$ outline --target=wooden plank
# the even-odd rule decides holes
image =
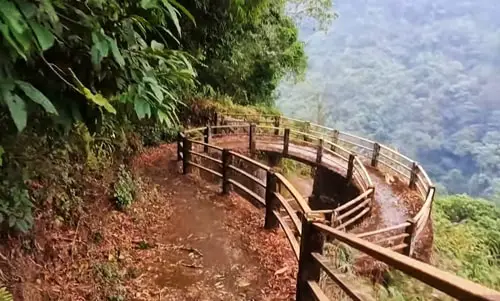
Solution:
[[[303,212],[307,212],[311,211],[311,209],[308,204],[303,198],[302,196],[290,182],[282,175],[278,173],[276,173],[276,175],[279,181],[288,189],[291,194],[295,199],[299,205],[302,211]]]
[[[379,154],[380,157],[389,161],[405,169],[406,170],[411,172],[412,170],[413,169],[409,167],[403,163],[392,158],[384,154],[380,153]],[[384,160],[380,160],[380,161],[386,163],[384,164],[388,164],[389,163],[382,161]]]
[[[401,171],[397,169],[391,165],[386,162],[382,161],[384,160],[379,160],[378,163],[381,164],[382,164],[387,167],[391,169],[398,174],[404,177],[409,179],[410,177],[410,175],[405,174]]]
[[[209,160],[219,164],[222,164],[222,160],[217,159],[205,154],[193,151],[189,151],[189,153],[195,155]]]
[[[359,234],[356,235],[356,237],[360,238],[364,238],[375,235],[396,230],[403,229],[409,226],[410,224],[406,222],[401,224],[388,227],[385,228],[372,231]]]
[[[333,270],[330,266],[327,259],[322,255],[318,253],[312,253],[313,258],[320,264],[322,268],[326,273],[352,300],[359,301],[363,301],[363,299],[355,293],[355,291],[348,286],[348,284],[341,280],[339,276]]]
[[[184,135],[187,134],[195,132],[198,132],[203,130],[207,127],[204,126],[204,127],[193,128],[185,130],[184,131]]]
[[[225,125],[221,125],[211,126],[212,129],[232,129],[247,128],[248,126],[248,122],[245,122],[245,124],[233,125],[235,124]]]
[[[335,212],[339,212],[344,210],[354,205],[367,196],[374,190],[371,188],[366,191],[352,200],[334,209]]]
[[[280,194],[278,192],[274,192],[275,197],[279,200],[282,205],[287,213],[289,215],[299,234],[302,234],[302,225],[300,220],[295,211],[291,206],[287,200]]]
[[[245,186],[238,182],[230,178],[228,182],[242,190],[256,200],[263,205],[265,205],[265,200],[254,192]]]
[[[191,166],[193,166],[203,170],[221,178],[224,176],[220,173],[205,167],[201,165],[195,163],[191,161],[188,161],[188,164]]]
[[[375,142],[373,141],[368,139],[352,134],[344,132],[339,132],[340,135],[342,135],[353,138],[357,140],[366,142],[368,144],[372,144]]]
[[[384,238],[381,239],[374,242],[373,243],[381,245],[382,243],[389,242],[395,240],[403,239],[409,236],[409,234],[407,233],[404,233],[400,234]]]
[[[314,227],[336,239],[350,246],[407,274],[457,299],[472,301],[478,300],[483,301],[491,301],[500,300],[500,292],[496,291],[462,278],[450,273],[438,269],[430,265],[416,260],[404,255],[382,247],[352,235],[320,223],[313,223]]]
[[[267,171],[270,170],[270,167],[263,164],[257,161],[245,156],[233,151],[228,152],[233,156],[252,164],[258,167]]]
[[[191,143],[200,145],[209,147],[210,148],[215,149],[221,151],[223,150],[223,148],[210,144],[205,143],[200,141],[190,139]]]
[[[404,243],[394,246],[390,247],[390,249],[394,251],[401,250],[407,247],[408,245]]]
[[[340,138],[338,138],[338,141],[340,141],[344,143],[346,143],[359,148],[367,150],[371,152],[373,151],[372,147],[368,147],[351,141]]]
[[[366,208],[357,215],[352,218],[351,219],[336,227],[336,229],[344,229],[348,226],[352,224],[358,220],[362,217],[367,213],[369,212],[370,208],[368,208],[370,207]]]
[[[335,218],[340,221],[351,215],[367,205],[371,200],[370,198],[366,199],[360,203],[355,207],[348,211]]]
[[[313,293],[314,297],[317,301],[329,301],[329,299],[322,290],[319,285],[316,281],[309,280],[307,283],[309,287]]]
[[[257,184],[264,188],[266,187],[266,183],[263,182],[263,181],[247,172],[234,166],[235,165],[229,165],[229,169],[235,171],[251,180]]]
[[[298,242],[295,237],[295,236],[290,228],[286,222],[281,215],[277,211],[273,211],[274,214],[278,220],[288,240],[297,259],[298,260],[299,259],[300,247]]]

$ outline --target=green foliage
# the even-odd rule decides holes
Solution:
[[[492,203],[481,199],[476,199],[463,195],[454,195],[436,199],[433,206],[434,250],[433,259],[435,266],[497,290],[500,289],[500,209]],[[380,291],[380,300],[451,300],[451,298],[439,293],[430,287],[399,272],[393,272],[389,287]]]
[[[272,104],[274,99],[274,90],[282,77],[290,73],[298,76],[305,70],[305,58],[302,43],[297,40],[298,35],[294,24],[290,18],[285,15],[285,1],[271,1],[267,0],[249,1],[229,1],[223,2],[211,0],[193,0],[186,3],[186,8],[190,11],[201,26],[196,27],[184,24],[186,34],[180,42],[192,53],[196,54],[200,59],[200,63],[197,67],[201,84],[210,86],[214,91],[231,96],[239,104],[255,104],[259,103]],[[193,35],[197,39],[190,39]]]
[[[411,1],[403,4],[397,0],[379,1],[337,1],[335,8],[339,15],[327,32],[315,32],[316,23],[304,18],[300,28],[301,39],[307,42],[305,49],[309,59],[305,81],[298,84],[289,81],[281,86],[278,104],[285,114],[308,119],[396,146],[405,154],[419,161],[435,181],[443,184],[451,194],[462,193],[495,199],[495,186],[500,176],[500,155],[498,148],[500,141],[500,107],[497,71],[500,67],[498,53],[500,21],[497,17],[500,13],[496,0],[477,0],[472,6],[469,1],[433,0]]]
[[[121,165],[119,169],[117,181],[114,185],[114,194],[116,205],[119,209],[123,210],[131,205],[135,198],[136,191],[136,187],[132,176],[130,172],[126,169],[124,165]]]
[[[14,299],[11,293],[7,291],[8,290],[4,287],[1,287],[0,290],[0,301],[14,301]]]
[[[2,146],[0,144],[0,168],[3,164],[3,160],[2,158],[5,152]]]
[[[7,181],[4,181],[0,187],[0,225],[6,226],[20,232],[26,233],[33,225],[32,209],[33,205],[28,192],[26,188],[19,185],[13,185]]]
[[[29,114],[37,109],[31,103],[37,104],[46,112],[53,115],[61,114],[62,118],[83,119],[88,125],[93,123],[100,117],[99,110],[114,114],[129,114],[134,111],[139,119],[150,117],[170,125],[178,122],[176,111],[180,101],[180,95],[193,86],[196,73],[191,64],[193,58],[186,53],[172,48],[171,44],[175,46],[177,38],[169,28],[174,28],[177,35],[181,34],[179,19],[182,12],[192,17],[187,10],[175,1],[131,1],[124,5],[119,1],[88,1],[84,3],[76,3],[69,1],[35,1],[1,0],[0,31],[5,41],[0,47],[2,58],[0,72],[0,105],[7,108],[18,131],[25,129]]]

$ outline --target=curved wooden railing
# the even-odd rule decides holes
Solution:
[[[257,124],[271,124],[275,127],[283,127],[293,129],[290,131],[297,131],[304,135],[308,134],[313,135],[318,139],[322,139],[324,143],[331,146],[333,150],[340,148],[344,158],[350,154],[355,154],[356,164],[361,165],[365,164],[396,175],[408,184],[412,189],[416,189],[421,197],[423,204],[418,213],[412,218],[398,225],[392,225],[384,229],[378,229],[372,232],[359,234],[359,237],[368,238],[378,244],[390,244],[403,240],[403,243],[399,243],[391,248],[407,254],[413,254],[415,242],[419,239],[421,234],[431,217],[432,205],[435,193],[435,187],[424,169],[415,161],[387,146],[368,139],[310,122],[278,115],[255,115],[229,114],[217,119],[217,123],[238,124],[251,122]]]
[[[227,194],[232,186],[240,193],[254,199],[265,207],[264,228],[269,229],[281,226],[299,262],[297,282],[296,300],[329,300],[319,284],[321,272],[325,273],[353,300],[364,300],[356,291],[351,284],[339,279],[338,274],[330,265],[329,261],[323,254],[325,235],[335,239],[365,254],[383,262],[453,297],[463,300],[500,300],[500,293],[413,259],[340,230],[338,226],[333,228],[324,216],[329,210],[312,210],[297,190],[280,174],[273,171],[270,167],[243,155],[208,143],[213,131],[230,127],[224,126],[213,127],[208,126],[189,130],[178,135],[178,160],[183,160],[183,174],[189,173],[191,167],[195,167],[222,180],[222,192]],[[359,196],[342,207],[346,210],[358,203],[358,199],[364,202],[373,190],[367,189]],[[238,167],[238,162],[249,165],[254,170],[263,170],[266,174],[265,182],[244,168]],[[426,209],[420,211],[415,220],[425,220],[428,216]],[[255,147],[255,140],[252,141],[253,125],[249,129],[249,148]],[[279,183],[293,198],[288,199],[277,189]],[[249,185],[237,180],[236,175],[242,176],[255,186]],[[266,190],[263,198],[254,188],[259,187]],[[427,199],[423,206],[431,206]],[[351,163],[351,172],[356,167]],[[365,237],[374,234],[364,233]],[[195,162],[197,156],[201,162]]]

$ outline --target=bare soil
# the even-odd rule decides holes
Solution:
[[[292,300],[295,291],[296,262],[286,239],[280,230],[269,231],[263,229],[263,212],[235,194],[221,196],[219,186],[204,181],[194,176],[182,176],[179,172],[174,145],[167,145],[148,150],[133,160],[132,168],[137,178],[141,178],[140,193],[135,203],[125,212],[115,211],[110,203],[110,192],[104,181],[96,180],[88,184],[88,206],[75,228],[59,225],[48,218],[48,214],[41,214],[37,220],[36,232],[29,239],[25,237],[9,238],[0,247],[0,284],[5,285],[15,294],[15,300],[244,300]],[[28,241],[30,248],[25,248]]]

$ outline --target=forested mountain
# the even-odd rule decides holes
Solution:
[[[389,0],[385,1],[367,0],[339,0],[334,4],[338,16],[327,31],[316,30],[314,22],[302,21],[299,35],[306,43],[308,66],[305,82],[283,83],[280,88],[278,106],[287,114],[306,118],[348,131],[364,135],[392,145],[422,163],[437,182],[443,184],[449,193],[466,193],[473,195],[494,198],[500,185],[500,30],[500,3],[495,0]]]

